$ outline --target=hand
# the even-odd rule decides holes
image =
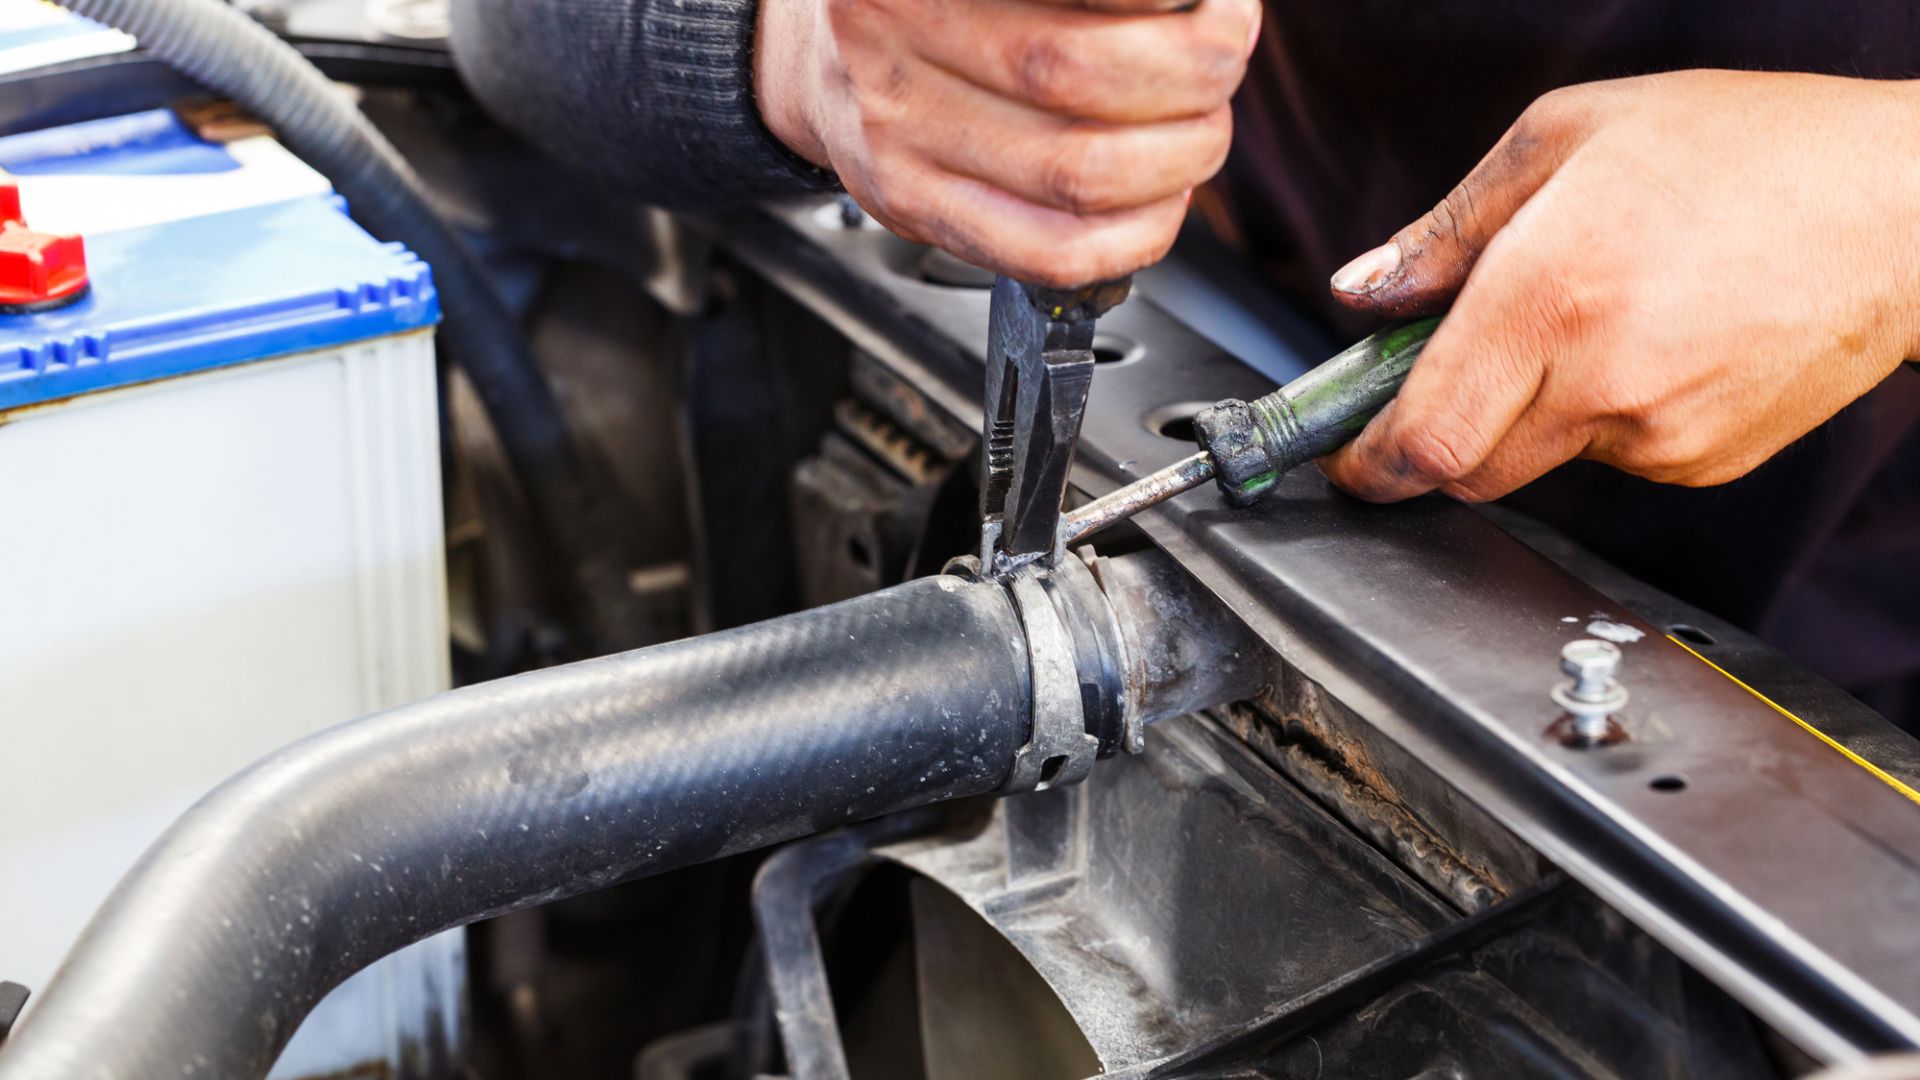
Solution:
[[[1259,26],[1259,0],[1202,0],[1189,11],[1162,10],[1178,0],[1089,0],[1083,5],[1042,0],[763,0],[756,33],[755,78],[759,109],[770,130],[803,157],[835,172],[858,203],[895,233],[945,248],[964,259],[1038,284],[1071,287],[1121,276],[1159,260],[1174,240],[1193,188],[1219,170],[1232,135],[1228,102],[1244,72]]]
[[[1548,94],[1533,105],[1467,178],[1431,213],[1334,275],[1335,295],[1357,310],[1397,316],[1452,308],[1395,399],[1354,442],[1321,463],[1333,482],[1366,500],[1391,501],[1438,489],[1469,502],[1498,498],[1573,457],[1593,459],[1658,482],[1706,487],[1739,478],[1873,387],[1920,348],[1920,89],[1914,84],[1797,75],[1695,71],[1578,86]]]

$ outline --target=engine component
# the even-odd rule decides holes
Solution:
[[[971,504],[970,487],[963,466],[978,437],[932,411],[924,399],[882,365],[855,350],[849,359],[850,395],[834,402],[832,427],[820,440],[818,451],[794,467],[791,484],[794,557],[802,606],[815,606],[847,598],[938,569],[940,560],[961,544],[962,503]]]
[[[918,1055],[928,1078],[1289,1076],[1656,1077],[1770,1075],[1743,1012],[1685,971],[1682,964],[1555,871],[1531,869],[1491,906],[1463,916],[1398,872],[1383,854],[1321,812],[1302,791],[1266,770],[1244,743],[1209,719],[1192,715],[1153,728],[1149,753],[1104,765],[1083,786],[981,806],[981,814],[931,824],[890,819],[792,844],[770,856],[756,882],[753,911],[763,939],[773,1021],[793,1080],[913,1073],[877,1069],[874,1012],[900,993],[918,999]],[[872,935],[888,891],[906,892],[911,981],[851,987],[818,961]],[[859,906],[863,921],[812,917]]]
[[[108,900],[0,1059],[0,1079],[123,1078],[169,1075],[262,1076],[309,1007],[354,970],[408,943],[451,926],[905,808],[1049,780],[1015,771],[1024,749],[1069,714],[1112,724],[1111,701],[1146,718],[1188,711],[1228,687],[1175,677],[1151,658],[1115,665],[1082,658],[1121,656],[1125,641],[1165,640],[1152,625],[1124,631],[1120,609],[1072,613],[1090,572],[1076,562],[1007,583],[940,576],[749,627],[470,687],[327,730],[267,757],[207,796],[150,849]],[[1215,637],[1240,633],[1222,608],[1173,607],[1219,614]],[[1095,745],[1113,742],[1115,733],[1087,731]]]

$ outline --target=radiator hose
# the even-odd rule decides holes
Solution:
[[[306,1013],[335,985],[371,962],[441,929],[904,809],[1009,788],[1043,733],[1042,708],[1061,708],[1092,742],[1112,745],[1121,726],[1216,703],[1198,697],[1250,693],[1255,687],[1152,676],[1157,666],[1127,655],[1126,642],[1164,640],[1167,630],[1126,625],[1078,563],[1047,579],[1015,583],[936,577],[753,626],[468,687],[328,729],[271,754],[202,798],[143,855],[97,913],[38,1002],[0,1051],[0,1080],[116,1080],[263,1077]],[[1245,631],[1218,607],[1152,603],[1131,619],[1176,619],[1183,632],[1222,642]],[[1064,649],[1066,690],[1046,686]]]
[[[140,46],[192,80],[232,99],[270,125],[287,147],[328,179],[349,204],[356,220],[381,239],[402,242],[430,266],[447,315],[439,336],[450,358],[464,371],[480,399],[533,514],[536,534],[560,564],[574,569],[566,597],[607,648],[621,644],[634,620],[621,557],[601,469],[570,433],[557,399],[543,376],[520,328],[471,249],[431,206],[418,177],[393,146],[322,72],[296,50],[223,0],[56,0],[64,8],[135,37]]]

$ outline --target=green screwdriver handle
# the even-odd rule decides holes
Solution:
[[[1366,338],[1269,395],[1249,403],[1233,399],[1222,401],[1196,415],[1195,427],[1200,442],[1211,457],[1217,482],[1227,499],[1235,505],[1249,505],[1275,486],[1283,475],[1299,465],[1337,449],[1357,435],[1369,421],[1395,395],[1441,319],[1434,317],[1394,326]]]

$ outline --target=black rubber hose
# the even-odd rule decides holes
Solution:
[[[899,810],[997,789],[1029,732],[1029,664],[1021,621],[1001,586],[933,578],[754,626],[474,686],[332,728],[272,754],[216,789],[179,819],[117,886],[0,1056],[0,1080],[150,1080],[155,1077],[263,1077],[301,1020],[328,990],[370,962],[436,932],[508,911]]]
[[[430,266],[447,315],[439,339],[475,387],[533,513],[542,542],[572,574],[567,599],[576,611],[590,619],[602,648],[622,645],[631,602],[610,509],[601,502],[607,489],[567,427],[559,403],[539,370],[522,332],[475,255],[429,204],[418,176],[390,143],[318,68],[265,28],[220,0],[56,0],[70,11],[133,35],[142,47],[199,84],[231,98],[269,124],[293,152],[325,176],[348,202],[356,220],[381,239],[402,242]]]

